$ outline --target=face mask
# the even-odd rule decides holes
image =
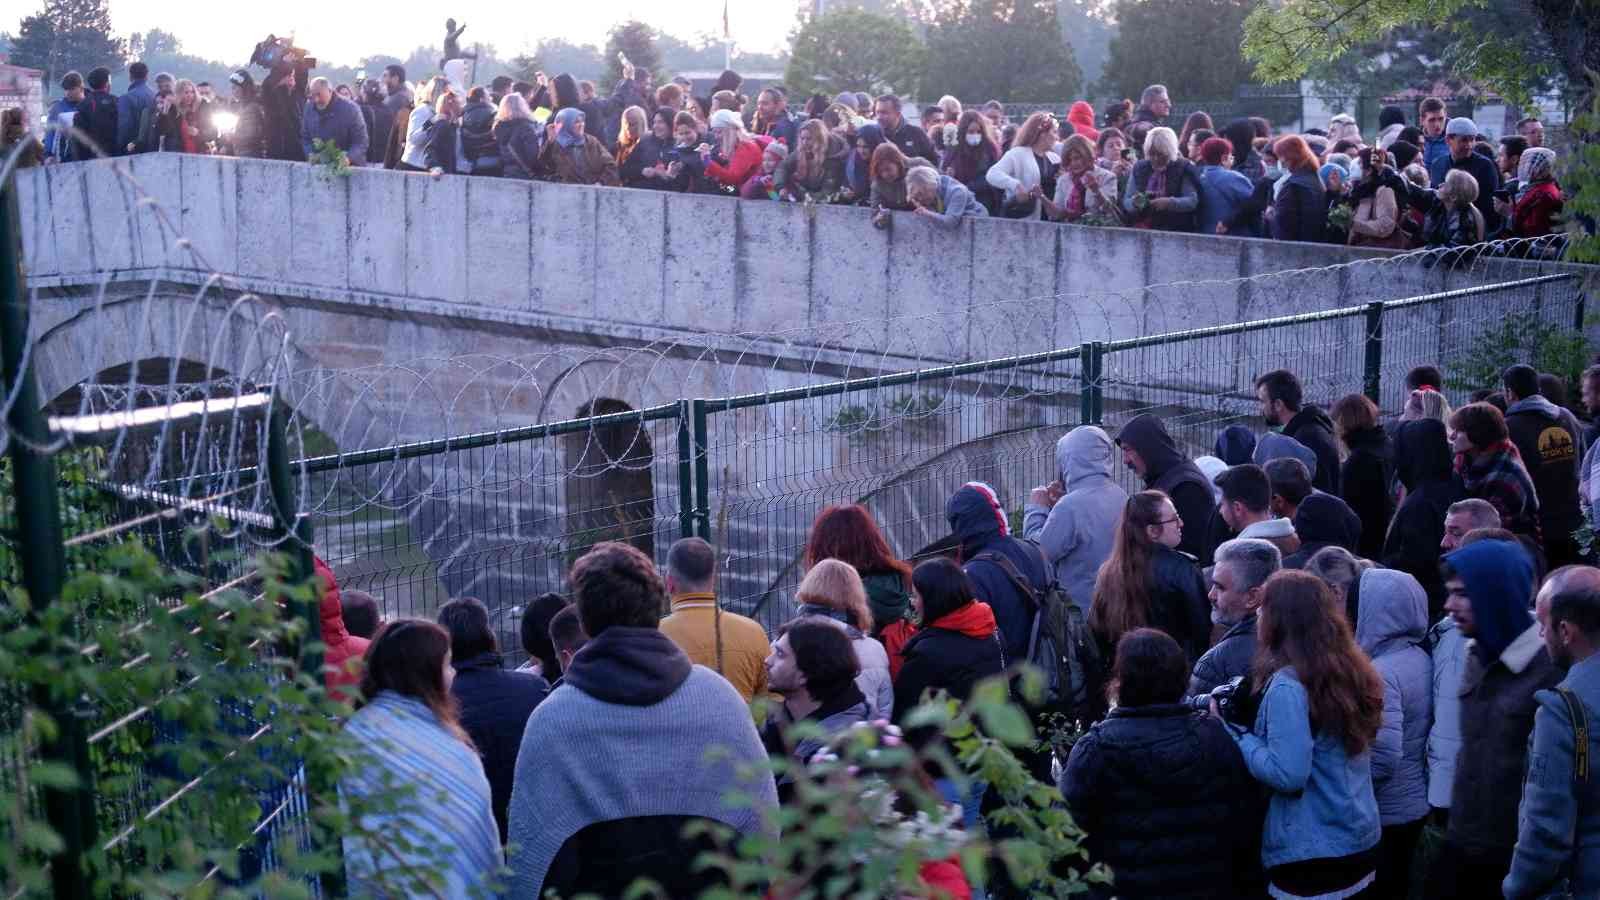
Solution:
[[[968,134],[966,137],[966,143],[970,146],[976,147],[981,144],[982,136],[978,134]]]
[[[1273,165],[1265,168],[1265,176],[1275,180],[1283,175],[1284,171],[1280,165]]]

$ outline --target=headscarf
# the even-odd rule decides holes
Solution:
[[[1326,190],[1329,186],[1329,175],[1336,173],[1341,177],[1341,187],[1347,187],[1351,180],[1350,172],[1347,167],[1336,162],[1324,163],[1319,170],[1319,176]]]
[[[566,107],[555,114],[555,121],[562,127],[557,135],[557,140],[560,146],[569,150],[580,147],[586,143],[584,135],[578,135],[574,133],[574,127],[580,122],[585,121],[585,114],[579,109],[575,107]]]
[[[1520,157],[1517,173],[1518,179],[1524,184],[1542,181],[1549,181],[1554,179],[1555,152],[1547,148],[1540,147],[1526,149]]]

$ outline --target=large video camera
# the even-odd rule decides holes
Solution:
[[[293,45],[290,39],[270,35],[255,46],[249,62],[275,73],[286,73],[291,69],[306,71],[317,67],[317,60],[308,56],[306,51]]]

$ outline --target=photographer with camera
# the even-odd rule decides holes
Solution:
[[[309,97],[304,108],[301,129],[302,149],[308,159],[316,153],[316,141],[331,142],[347,155],[351,166],[365,166],[369,139],[368,132],[359,108],[351,101],[336,95],[328,78],[318,77],[310,81]]]
[[[268,71],[260,86],[259,97],[266,121],[266,158],[304,162],[307,156],[302,144],[302,113],[306,104],[308,72],[318,64],[315,59],[307,57],[304,50],[293,46],[289,40],[270,35],[255,47],[249,62]]]
[[[1262,861],[1274,897],[1346,898],[1369,895],[1380,860],[1380,817],[1372,783],[1372,751],[1383,717],[1384,681],[1357,643],[1330,588],[1316,576],[1300,571],[1279,571],[1267,581],[1258,615],[1258,654],[1252,677],[1260,704],[1252,730],[1227,722],[1215,701],[1210,708],[1238,744],[1251,774],[1271,791],[1262,834]]]
[[[1260,865],[1255,856],[1262,812],[1257,789],[1238,750],[1221,724],[1183,702],[1188,675],[1188,655],[1170,635],[1151,628],[1137,628],[1123,635],[1117,645],[1110,690],[1117,706],[1074,744],[1058,785],[1077,825],[1084,830],[1090,859],[1112,868],[1118,898],[1234,898],[1259,894],[1249,886],[1259,881]],[[1090,897],[1110,897],[1113,886],[1092,886]]]

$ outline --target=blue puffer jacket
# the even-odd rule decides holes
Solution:
[[[1371,750],[1352,757],[1346,752],[1341,736],[1312,732],[1307,692],[1290,666],[1273,673],[1264,693],[1252,732],[1228,725],[1252,775],[1272,791],[1263,830],[1262,863],[1267,869],[1309,859],[1345,857],[1377,846],[1382,828],[1372,785]]]
[[[1410,574],[1391,569],[1371,569],[1362,574],[1359,591],[1360,603],[1356,633],[1357,642],[1373,661],[1385,685],[1382,723],[1372,750],[1372,780],[1383,826],[1417,821],[1428,813],[1426,747],[1432,712],[1432,683],[1431,658],[1420,646],[1427,632],[1427,594]]]

